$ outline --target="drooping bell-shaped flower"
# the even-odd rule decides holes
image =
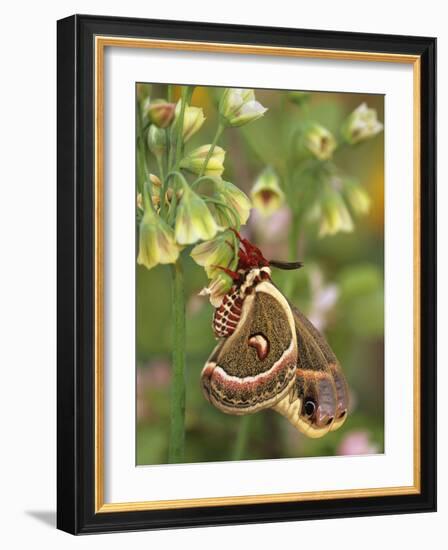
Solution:
[[[219,228],[212,214],[203,199],[190,188],[188,184],[183,183],[183,191],[179,204],[177,208],[175,224],[175,237],[178,244],[184,245],[196,243],[199,240],[209,240],[215,236]]]
[[[344,201],[339,192],[330,188],[328,188],[324,193],[320,205],[320,218],[321,220],[319,232],[319,236],[333,235],[339,232],[352,232],[354,227],[352,219]]]
[[[234,127],[238,127],[248,123],[254,121],[263,116],[267,109],[256,100],[253,89],[227,88],[222,95],[219,106],[219,111],[222,119],[225,125]]]
[[[232,278],[223,272],[219,272],[215,278],[211,280],[210,284],[198,293],[202,296],[208,296],[210,301],[211,305],[216,308],[220,306],[225,295],[229,291],[233,284]]]
[[[230,268],[235,259],[234,235],[228,230],[218,234],[214,239],[197,244],[193,249],[190,254],[193,259],[196,263],[204,268],[209,278],[215,278],[218,274],[224,272],[219,267]]]
[[[238,216],[239,220],[239,225],[244,225],[248,219],[252,205],[250,200],[244,192],[235,185],[233,183],[219,179],[216,183],[217,196],[220,200],[229,205]],[[220,225],[225,226],[229,225],[226,221],[226,216],[224,215],[219,218]],[[219,212],[220,208],[218,204],[216,210]],[[231,214],[230,217],[232,219]]]
[[[383,123],[378,121],[376,109],[368,108],[367,104],[364,102],[353,111],[342,125],[341,132],[345,139],[350,144],[355,144],[364,141],[373,137],[383,130]]]
[[[207,144],[199,147],[190,152],[187,156],[182,159],[179,166],[197,175],[201,174],[202,169],[210,149],[211,145]],[[224,170],[224,166],[223,166],[225,155],[225,150],[218,146],[215,146],[213,150],[212,154],[207,163],[207,166],[204,175],[213,176],[221,176]]]
[[[344,184],[344,190],[343,188],[344,195],[348,203],[355,213],[359,215],[364,215],[368,213],[370,209],[371,201],[369,196],[366,190],[359,184],[355,182],[351,181],[345,181]]]
[[[149,193],[147,187],[145,187],[143,200],[144,204],[144,212],[143,217],[140,223],[139,248],[137,263],[145,266],[148,270],[159,264],[167,264],[176,262],[180,250],[175,241],[173,230],[154,210],[150,203]]]
[[[187,142],[202,126],[205,120],[205,117],[202,108],[193,106],[186,105],[184,112],[183,132],[182,134],[184,142]],[[181,109],[181,102],[179,101],[176,106],[175,115],[175,120],[179,117]]]
[[[272,168],[266,167],[257,179],[251,191],[251,197],[253,205],[260,213],[266,217],[269,216],[281,207],[284,201],[284,194],[280,186],[279,179],[275,171]]]
[[[337,146],[337,142],[333,135],[328,129],[317,123],[311,123],[306,129],[303,138],[303,145],[305,149],[319,160],[327,160],[331,158]]]

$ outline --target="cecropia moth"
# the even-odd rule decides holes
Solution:
[[[222,268],[233,280],[234,284],[227,294],[217,300],[211,300],[215,308],[213,319],[213,330],[219,341],[206,363],[201,375],[201,385],[206,399],[220,410],[228,414],[241,415],[250,414],[270,407],[285,417],[301,432],[310,437],[320,437],[342,425],[347,417],[348,399],[348,386],[337,359],[325,339],[306,317],[286,299],[271,280],[271,266],[286,269],[295,269],[301,267],[300,262],[286,263],[266,260],[258,248],[237,234],[239,241],[239,259],[236,271]]]

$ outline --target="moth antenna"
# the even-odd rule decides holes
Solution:
[[[269,263],[270,266],[285,270],[292,270],[301,268],[303,265],[302,263],[298,261],[294,262],[287,262],[274,260],[270,260]]]

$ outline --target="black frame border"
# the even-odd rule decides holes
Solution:
[[[57,120],[57,236],[57,312],[58,324],[57,347],[57,438],[57,528],[73,534],[314,519],[436,511],[436,38],[248,26],[79,15],[74,15],[57,22]],[[94,388],[94,284],[95,250],[94,245],[95,211],[94,163],[95,146],[94,107],[94,40],[96,35],[210,42],[417,55],[421,58],[421,290],[420,296],[421,366],[421,488],[420,494],[295,502],[235,505],[144,511],[95,513],[94,444],[95,393]]]

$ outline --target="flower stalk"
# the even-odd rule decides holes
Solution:
[[[202,167],[199,174],[199,178],[201,178],[205,173],[207,169],[208,164],[212,156],[217,143],[221,136],[224,129],[224,126],[220,123],[218,127],[211,145],[205,159]]]
[[[172,280],[172,313],[173,319],[172,336],[173,342],[172,369],[170,427],[169,456],[169,463],[180,463],[184,461],[185,443],[185,367],[186,363],[185,342],[185,332],[186,328],[185,317],[185,299],[183,270],[180,257],[176,263],[171,266]]]
[[[186,321],[184,280],[181,259],[179,257],[175,264],[171,266],[172,278],[172,315],[173,319],[172,340],[173,349],[172,354],[172,375],[171,392],[169,458],[169,463],[180,463],[184,461],[185,445],[185,411],[186,391],[185,380],[186,360],[185,341]],[[175,146],[174,171],[178,171],[182,148],[182,136],[186,106],[190,95],[189,87],[182,88],[180,111],[176,126]],[[172,197],[176,202],[176,192]]]

